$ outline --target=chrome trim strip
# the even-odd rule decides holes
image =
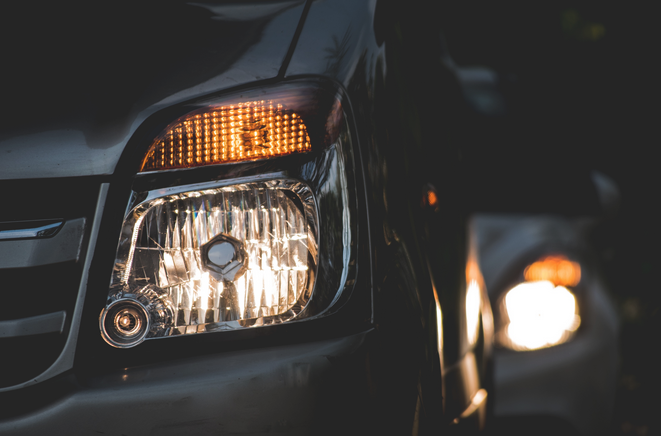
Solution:
[[[51,264],[74,260],[78,260],[85,231],[85,218],[79,218],[61,223],[61,228],[54,237],[47,238],[38,238],[0,241],[0,269],[31,267]]]
[[[51,333],[62,333],[67,314],[64,310],[58,312],[21,319],[4,321],[0,321],[0,338],[8,338]]]
[[[86,292],[89,272],[94,252],[109,188],[108,182],[101,184],[96,206],[88,245],[84,261],[83,270],[74,311],[71,321],[71,325],[66,343],[60,355],[57,359],[46,371],[30,380],[20,384],[4,388],[0,388],[0,392],[16,390],[39,383],[56,376],[72,368],[73,364],[78,336]]]
[[[59,221],[54,223],[43,225],[36,227],[31,227],[7,230],[0,230],[0,241],[12,239],[23,239],[46,238],[54,236],[63,225],[65,221]],[[24,225],[29,225],[30,221],[26,221]],[[4,223],[0,223],[0,228]],[[39,223],[39,221],[35,221],[34,223]]]
[[[139,201],[131,201],[133,206],[139,203],[169,195],[184,193],[192,191],[199,191],[233,185],[237,185],[246,183],[266,181],[274,179],[286,178],[290,178],[285,171],[277,171],[268,173],[250,176],[232,178],[213,181],[196,183],[184,185],[179,185],[165,188],[155,189],[139,193],[134,192],[134,196],[141,195],[145,197]],[[147,173],[139,173],[141,175]]]

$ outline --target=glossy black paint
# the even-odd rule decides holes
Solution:
[[[470,350],[464,339],[465,266],[467,241],[466,216],[462,208],[465,200],[458,182],[465,179],[460,161],[461,129],[469,113],[453,74],[442,62],[439,32],[428,5],[422,2],[402,3],[378,1],[375,7],[350,1],[315,2],[310,10],[296,51],[287,70],[287,76],[310,74],[329,75],[344,84],[352,102],[365,166],[367,201],[369,206],[374,275],[375,320],[378,330],[392,341],[391,348],[407,350],[377,364],[410,377],[407,386],[390,385],[392,395],[383,400],[383,409],[390,411],[388,416],[401,416],[398,411],[415,409],[416,393],[411,385],[432,386],[438,370],[434,363],[436,336],[432,282],[438,291],[443,313],[444,341],[443,360],[453,385],[461,385],[464,374],[451,370]],[[420,207],[423,188],[429,181],[439,188],[440,212],[429,214]],[[453,396],[445,400],[453,414],[461,413],[475,390],[458,388],[445,392]],[[439,386],[435,392],[422,398],[424,403],[438,407]],[[375,23],[374,29],[363,26],[364,21]],[[314,51],[313,46],[324,48]]]

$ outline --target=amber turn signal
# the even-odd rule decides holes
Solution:
[[[563,256],[558,255],[546,257],[528,266],[524,272],[524,278],[528,281],[549,281],[558,286],[575,286],[580,282],[581,276],[581,268],[578,263],[570,260]]]
[[[254,160],[310,151],[311,146],[307,128],[300,115],[276,102],[261,100],[222,106],[211,106],[189,113],[169,125],[154,141],[144,157],[140,168],[141,172],[158,170],[187,168],[207,165]]]

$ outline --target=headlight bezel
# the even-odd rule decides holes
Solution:
[[[107,344],[99,345],[98,328],[95,336],[87,331],[81,331],[81,339],[94,343],[98,355],[106,355],[105,359],[92,359],[103,364],[121,360],[125,364],[129,362],[148,362],[158,358],[168,360],[173,349],[186,349],[191,355],[222,351],[212,344],[223,344],[222,350],[228,350],[276,343],[280,341],[290,342],[333,337],[352,331],[360,331],[371,323],[371,290],[368,267],[358,274],[358,257],[363,258],[363,263],[369,266],[369,248],[357,245],[360,227],[367,228],[366,211],[357,198],[364,197],[364,187],[358,142],[350,105],[346,93],[340,85],[322,78],[296,78],[275,83],[268,83],[264,87],[285,89],[293,85],[315,87],[331,93],[342,105],[347,134],[352,144],[352,156],[350,160],[353,182],[351,200],[354,214],[353,223],[355,233],[352,239],[352,253],[342,290],[337,292],[323,312],[301,322],[292,322],[269,326],[264,328],[229,331],[216,334],[173,337],[167,341],[149,341],[134,349],[122,350],[122,357],[118,357],[117,350],[111,349]],[[171,170],[159,172],[135,173],[140,154],[128,148],[113,178],[115,183],[110,188],[109,203],[122,198],[125,205],[129,193],[213,181],[229,181],[238,177],[249,178],[272,177],[278,175],[297,178],[292,168],[308,164],[326,153],[328,147],[316,148],[305,154],[295,154],[278,157],[274,159],[228,163],[204,167]],[[166,109],[155,115],[139,129],[129,143],[144,151],[149,145],[154,133],[194,106],[213,99],[222,100],[228,95],[242,94],[245,90],[239,89],[218,94],[200,101]],[[98,327],[99,300],[107,298],[96,290],[96,296],[89,292],[84,316],[90,321],[90,312],[96,312],[96,323]],[[118,235],[119,214],[117,209],[106,208],[104,224],[111,220],[114,234]],[[108,237],[97,248],[97,258],[104,258],[107,266],[109,256],[107,252],[100,255],[101,246],[108,248],[116,243],[109,242],[112,238]],[[356,281],[362,281],[365,291],[353,299]],[[103,281],[100,273],[93,275],[97,290]],[[264,88],[251,86],[250,92]],[[90,357],[86,351],[79,354]],[[267,342],[263,342],[266,337],[272,338]],[[127,173],[133,175],[127,181]]]

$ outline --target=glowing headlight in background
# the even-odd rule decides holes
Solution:
[[[125,219],[108,304],[102,314],[100,322],[104,338],[115,347],[137,346],[144,338],[202,332],[282,322],[290,319],[300,312],[310,298],[317,266],[317,222],[315,205],[309,187],[301,182],[281,179],[188,191],[149,199],[137,205]]]
[[[503,301],[503,311],[509,321],[500,335],[500,343],[516,350],[531,350],[553,346],[568,341],[580,324],[580,318],[577,313],[577,304],[573,293],[563,286],[557,286],[549,281],[524,282],[509,290],[505,295]]]

